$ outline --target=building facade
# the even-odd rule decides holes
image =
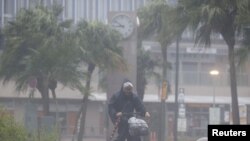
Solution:
[[[206,136],[206,130],[210,115],[209,108],[214,104],[221,109],[220,118],[221,123],[230,124],[230,98],[231,96],[227,46],[219,35],[212,35],[213,42],[210,48],[194,47],[191,32],[186,31],[183,35],[180,45],[179,83],[179,87],[184,89],[186,101],[185,102],[186,110],[187,128],[186,135],[191,137]],[[16,15],[21,8],[32,8],[41,1],[45,5],[49,7],[55,4],[61,5],[64,9],[61,15],[61,20],[71,19],[76,23],[82,19],[89,21],[99,21],[107,23],[108,11],[135,11],[139,8],[147,4],[147,0],[0,0],[0,28],[4,27],[8,22],[14,20]],[[61,89],[56,92],[60,93],[59,97],[59,116],[62,120],[62,131],[63,135],[70,138],[72,135],[76,120],[76,115],[80,104],[81,94],[70,90]],[[105,138],[106,123],[105,118],[105,105],[106,99],[98,98],[94,100],[89,105],[85,137]],[[250,79],[250,65],[246,64],[242,66],[237,66],[237,75],[239,102],[242,108],[241,113],[242,123],[249,123],[250,111],[249,105]],[[27,103],[28,98],[24,96],[16,96],[17,93],[11,90],[12,86],[7,87],[3,86],[0,91],[0,104],[5,106],[13,116],[24,115],[16,120],[25,121],[25,108],[24,103]],[[169,135],[173,134],[171,131],[173,122],[174,100],[176,51],[176,45],[174,42],[168,49],[168,60],[172,65],[172,69],[168,71],[167,79],[170,84],[172,92],[166,102],[169,106],[168,119],[167,123]],[[161,86],[151,79],[146,90],[147,99],[145,101],[152,113],[152,116],[157,119],[156,115],[159,114],[157,110],[159,105],[161,90]],[[157,42],[147,41],[143,41],[143,47],[149,49],[153,58],[161,58],[160,46]],[[216,69],[220,72],[218,76],[212,76],[208,73],[213,69]],[[41,107],[38,100],[35,100],[37,106],[37,110],[36,114],[39,115],[41,111]],[[153,123],[153,131],[157,132],[157,126],[161,123]],[[56,112],[55,105],[52,100],[52,112]],[[175,4],[176,0],[168,0],[171,4]],[[69,94],[73,97],[64,97]]]
[[[0,27],[3,27],[9,20],[13,20],[18,12],[21,8],[31,8],[38,4],[40,2],[49,7],[55,4],[61,5],[64,9],[64,10],[61,16],[63,20],[68,19],[73,19],[76,24],[79,20],[84,19],[88,21],[92,21],[99,20],[97,21],[107,22],[107,17],[108,11],[136,11],[137,9],[145,4],[147,0],[0,0]]]

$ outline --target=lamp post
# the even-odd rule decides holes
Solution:
[[[167,98],[167,81],[165,80],[164,79],[162,83],[162,87],[161,102],[161,117],[160,132],[159,141],[165,141],[165,137],[167,132],[166,131],[166,110],[167,110],[166,106],[166,102],[165,102]]]
[[[173,137],[173,141],[178,141],[177,135],[178,133],[177,129],[178,123],[178,111],[179,113],[178,98],[177,100],[178,96],[179,80],[179,44],[180,38],[178,37],[176,41],[176,64],[175,68],[176,66],[175,79],[175,109],[174,124]]]
[[[215,106],[215,78],[213,78],[213,109]],[[210,73],[211,76],[215,76],[219,75],[219,71],[217,70],[211,70]]]

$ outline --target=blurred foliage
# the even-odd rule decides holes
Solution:
[[[15,122],[13,117],[6,111],[1,108],[0,109],[0,140],[3,141],[27,141],[27,133],[23,126]]]
[[[142,99],[144,95],[147,82],[150,76],[154,76],[157,86],[161,86],[161,81],[167,79],[167,71],[171,69],[171,65],[167,59],[167,49],[175,40],[178,36],[183,31],[186,26],[183,22],[178,22],[178,27],[176,18],[177,12],[174,8],[170,6],[163,0],[150,0],[146,6],[139,9],[137,14],[140,20],[140,25],[138,28],[138,40],[137,63],[137,89],[138,93]],[[151,58],[150,53],[151,48],[147,49],[142,46],[142,40],[151,40],[159,42],[161,47],[161,58],[156,57],[156,59]],[[163,70],[161,74],[155,71],[157,67]]]
[[[39,130],[38,134],[29,135],[29,141],[58,141],[60,138],[60,134],[58,133],[58,129],[57,131],[55,127],[51,132],[48,132],[48,130],[42,129]]]
[[[34,132],[34,134],[29,134],[25,128],[22,124],[17,123],[7,110],[5,110],[2,108],[0,108],[0,141],[58,141],[60,137],[60,135],[57,129],[58,128],[53,128],[52,131],[50,131],[43,129],[39,129],[38,131],[40,132]]]
[[[58,15],[62,12],[62,8],[55,7],[51,9],[42,6],[38,6],[32,9],[21,9],[16,16],[16,20],[9,22],[4,29],[5,45],[2,52],[0,62],[0,77],[4,83],[7,82],[14,81],[17,91],[27,91],[31,80],[36,80],[37,82],[34,87],[36,87],[39,91],[43,100],[43,108],[45,114],[49,114],[49,89],[53,92],[53,96],[55,99],[55,90],[57,86],[57,82],[62,84],[71,88],[77,88],[81,86],[81,80],[84,79],[84,72],[80,69],[79,64],[80,63],[79,50],[77,47],[74,33],[71,29],[72,20],[60,21]]]
[[[239,124],[240,122],[238,102],[237,83],[236,70],[235,65],[236,59],[235,54],[236,46],[235,46],[239,38],[238,37],[242,34],[242,30],[250,25],[250,22],[248,14],[250,13],[250,5],[249,0],[220,0],[222,1],[212,0],[179,0],[178,2],[178,6],[187,20],[186,23],[192,28],[195,33],[194,38],[195,36],[195,41],[196,45],[203,44],[208,47],[209,47],[211,43],[211,36],[215,33],[220,34],[225,42],[228,48],[228,58],[230,77],[230,82],[232,102],[232,115],[234,124]]]
[[[76,30],[76,35],[78,39],[78,43],[80,50],[81,57],[81,61],[87,65],[86,75],[85,88],[82,92],[83,96],[83,101],[81,107],[85,107],[80,109],[79,114],[82,113],[79,132],[78,136],[78,140],[82,140],[84,131],[85,122],[88,97],[90,94],[91,87],[90,84],[92,79],[92,75],[96,67],[99,67],[99,71],[111,70],[113,69],[125,71],[127,70],[127,65],[122,55],[122,49],[118,45],[120,38],[119,34],[111,28],[111,27],[100,22],[87,22],[83,20],[78,23]]]

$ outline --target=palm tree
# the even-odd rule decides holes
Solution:
[[[146,36],[147,35],[149,34],[151,35],[159,42],[161,46],[162,60],[162,84],[167,84],[167,71],[168,67],[167,56],[167,47],[172,44],[172,43],[176,38],[178,34],[176,32],[171,24],[172,19],[169,16],[170,14],[173,10],[173,8],[168,5],[167,4],[165,0],[152,0],[152,2],[147,6],[142,9],[141,14],[139,14],[140,20],[142,24],[142,30]],[[160,120],[162,123],[160,129],[160,140],[165,140],[165,115],[166,111],[165,102],[166,97],[163,93],[162,95],[161,104],[161,120]]]
[[[238,125],[240,122],[239,115],[238,100],[236,75],[235,66],[235,48],[236,36],[244,24],[244,21],[240,20],[240,15],[246,15],[250,10],[248,6],[250,1],[246,0],[240,0],[242,1],[232,0],[228,1],[224,0],[220,1],[212,0],[208,1],[204,0],[190,0],[188,1],[182,0],[179,1],[179,6],[182,7],[187,16],[189,20],[188,22],[192,27],[195,31],[195,39],[196,43],[203,43],[206,45],[210,45],[210,37],[211,33],[218,33],[222,36],[228,47],[228,58],[230,69],[229,67],[230,75],[230,85],[231,91],[233,123]]]
[[[139,12],[137,13],[140,20],[140,26],[138,27],[137,48],[137,82],[136,80],[137,86],[137,92],[140,98],[143,100],[144,96],[145,90],[148,80],[149,77],[153,76],[155,77],[161,75],[156,72],[153,70],[157,67],[160,67],[159,60],[154,60],[150,55],[150,51],[146,50],[142,47],[142,44],[143,40],[150,39],[154,38],[155,29],[156,27],[151,25],[152,23],[151,19],[150,18],[153,18],[151,9],[152,10],[148,5],[147,7],[143,7],[137,11]],[[149,18],[150,15],[151,17]]]
[[[236,53],[238,60],[238,65],[243,65],[247,60],[248,58],[249,60],[250,46],[250,19],[248,15],[249,15],[250,11],[248,10],[246,10],[248,5],[246,4],[242,4],[242,7],[244,8],[239,9],[243,12],[240,12],[239,16],[237,18],[239,23],[243,24],[242,25],[243,36],[242,36],[243,38],[241,42],[241,48],[238,49]]]
[[[52,91],[55,98],[56,82],[61,82],[62,84],[71,86],[72,88],[80,85],[80,79],[84,75],[78,66],[79,60],[77,56],[79,51],[73,46],[75,45],[73,34],[68,30],[72,22],[68,21],[59,22],[57,17],[62,10],[61,8],[56,7],[51,10],[41,6],[37,6],[36,8],[27,10],[21,10],[17,15],[16,20],[8,24],[5,29],[6,45],[1,56],[0,71],[0,76],[3,82],[16,81],[16,88],[18,91],[27,90],[29,81],[32,79],[37,81],[37,85],[35,86],[41,94],[43,106],[44,115],[49,115],[49,87]]]
[[[137,32],[138,30],[137,43],[137,72],[136,87],[138,95],[139,96],[141,100],[143,100],[145,92],[145,90],[147,83],[147,78],[146,73],[149,71],[154,69],[155,63],[152,63],[155,61],[150,57],[149,52],[150,51],[146,51],[142,46],[143,39],[147,38],[143,36],[147,35],[145,34],[144,33],[143,26],[139,26]],[[143,17],[139,15],[142,14],[143,14],[143,10],[140,10],[138,13],[139,18],[142,19]],[[141,25],[144,25],[144,23],[141,23]]]
[[[146,6],[139,10],[138,14],[140,19],[141,25],[140,29],[139,30],[139,35],[143,35],[139,38],[143,39],[147,39],[156,40],[160,43],[161,47],[162,59],[162,78],[165,80],[167,76],[167,69],[170,68],[168,63],[167,60],[167,47],[173,43],[177,37],[177,31],[180,31],[176,29],[174,25],[173,27],[173,17],[170,16],[174,14],[172,14],[174,9],[168,5],[167,5],[166,1],[162,0],[151,0],[153,1]]]
[[[113,30],[108,26],[103,24],[104,23],[94,22],[88,23],[84,21],[81,21],[77,26],[77,35],[79,39],[79,45],[81,49],[81,55],[82,53],[81,59],[83,62],[87,64],[87,75],[85,85],[85,90],[83,93],[83,99],[81,108],[79,113],[81,114],[80,125],[80,127],[78,137],[78,141],[82,141],[83,135],[84,133],[85,121],[87,106],[88,98],[90,94],[90,86],[92,74],[96,67],[100,67],[100,70],[108,69],[112,69],[116,68],[117,69],[124,70],[126,69],[126,65],[124,60],[122,57],[122,52],[121,48],[118,47],[118,43],[120,39],[118,35],[118,33]]]
[[[144,50],[141,46],[136,49],[138,49],[137,54],[138,52],[137,59],[137,92],[142,101],[143,100],[145,92],[145,89],[148,82],[148,79],[146,78],[150,78],[152,76],[159,75],[158,73],[154,71],[155,68],[159,66],[158,61],[151,58],[150,53],[151,52]]]
[[[243,65],[249,58],[250,48],[250,32],[249,28],[245,28],[244,30],[242,43],[241,44],[241,48],[238,49],[236,53],[236,57],[238,58],[238,62],[236,62],[239,66]]]
[[[0,49],[2,49],[4,45],[4,38],[1,28],[0,30]]]

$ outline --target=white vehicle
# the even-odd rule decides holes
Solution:
[[[197,141],[208,141],[208,138],[206,137],[202,137],[196,140]]]

